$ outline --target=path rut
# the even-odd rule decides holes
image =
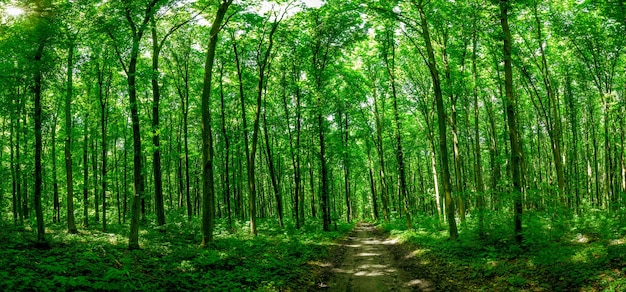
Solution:
[[[367,223],[358,223],[351,235],[341,242],[345,251],[343,261],[332,269],[330,279],[323,286],[325,291],[434,291],[432,283],[427,280],[415,279],[408,273],[400,268],[399,264],[394,260],[393,247],[398,241],[387,239],[384,234],[371,224]]]

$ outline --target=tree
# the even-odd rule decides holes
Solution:
[[[315,99],[315,113],[317,136],[319,143],[320,176],[321,184],[320,196],[324,230],[329,232],[331,221],[331,203],[329,189],[330,185],[327,155],[326,135],[327,128],[325,108],[325,101],[326,87],[333,63],[342,51],[352,45],[363,35],[364,26],[359,26],[361,19],[357,17],[358,11],[353,7],[354,3],[350,3],[340,8],[332,5],[324,5],[319,9],[311,11],[309,15],[312,35],[311,42],[311,76]]]
[[[65,145],[65,157],[67,192],[67,224],[69,233],[77,233],[77,229],[75,223],[73,201],[74,199],[72,159],[72,121],[71,102],[73,98],[73,81],[74,59],[74,51],[75,41],[74,36],[70,36],[68,42],[67,77],[67,86],[65,104],[65,126],[66,130]]]
[[[180,28],[190,22],[195,16],[183,21],[177,23],[168,29],[165,35],[159,40],[157,26],[157,16],[155,13],[151,18],[152,55],[151,53],[152,63],[152,75],[151,82],[153,95],[152,112],[152,127],[154,151],[153,154],[153,170],[155,189],[155,206],[158,225],[164,225],[165,221],[162,174],[161,165],[161,157],[160,140],[159,136],[161,131],[159,124],[160,123],[159,116],[160,91],[159,78],[160,74],[159,67],[159,59],[161,51],[168,37]]]
[[[503,49],[505,80],[506,108],[506,113],[508,124],[510,145],[511,149],[511,162],[514,203],[514,225],[516,241],[521,244],[523,239],[522,230],[522,195],[521,172],[521,163],[522,148],[518,130],[516,107],[516,99],[514,95],[511,50],[511,35],[509,27],[508,16],[510,5],[507,0],[501,0],[499,4],[500,8],[500,19],[503,35]]]
[[[424,10],[424,2],[421,0],[417,3],[417,8],[419,12],[422,36],[425,42],[427,57],[424,58],[429,70],[432,80],[435,97],[435,102],[437,111],[439,142],[440,157],[442,173],[442,184],[444,193],[445,205],[445,210],[447,215],[450,237],[452,239],[457,239],[458,235],[455,218],[455,210],[450,179],[450,174],[448,160],[447,135],[446,126],[446,117],[442,94],[440,78],[436,63],[427,20]]]
[[[404,215],[406,219],[408,230],[412,229],[411,214],[409,208],[409,201],[406,178],[406,172],[404,158],[404,152],[402,146],[402,140],[401,136],[402,130],[398,107],[398,100],[396,87],[395,66],[396,60],[395,53],[395,40],[393,36],[395,32],[392,27],[385,27],[382,53],[391,88],[391,92],[393,107],[393,112],[395,128],[396,156],[399,180],[399,192],[404,202]]]
[[[120,49],[121,44],[117,43],[117,37],[111,29],[111,27],[107,27],[109,36],[113,40],[115,49],[120,63],[127,77],[132,128],[133,132],[133,166],[134,188],[132,205],[131,210],[131,219],[129,241],[129,249],[139,249],[139,219],[144,192],[144,180],[142,170],[142,165],[143,161],[142,157],[141,134],[140,129],[136,82],[137,78],[137,62],[139,54],[139,45],[150,20],[155,12],[160,6],[160,0],[149,0],[144,7],[144,12],[140,15],[138,23],[136,20],[135,10],[139,8],[126,1],[117,9],[121,9],[125,20],[130,29],[131,46],[127,61],[123,60],[125,56]]]
[[[205,246],[213,240],[215,200],[213,164],[213,140],[211,126],[211,107],[210,103],[211,93],[211,86],[216,47],[218,42],[218,35],[222,27],[223,22],[229,6],[232,4],[232,0],[222,0],[218,9],[214,20],[211,26],[209,44],[208,42],[207,53],[204,70],[203,87],[201,103],[202,115],[202,168],[203,190],[202,199],[203,203],[202,208],[202,231],[203,233],[201,246]]]

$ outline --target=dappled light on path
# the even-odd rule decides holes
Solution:
[[[333,276],[328,282],[320,286],[328,291],[434,291],[432,283],[425,279],[416,279],[398,267],[393,255],[390,251],[389,247],[399,243],[394,240],[388,240],[378,233],[375,227],[367,223],[359,223],[351,235],[343,243],[345,250],[345,256],[342,263],[332,269]]]

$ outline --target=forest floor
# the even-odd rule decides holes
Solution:
[[[327,291],[462,291],[468,289],[456,279],[454,274],[444,273],[445,265],[432,261],[433,259],[422,256],[414,246],[406,242],[402,242],[397,238],[390,235],[371,223],[362,222],[357,224],[354,230],[346,237],[339,242],[337,247],[332,250],[329,258],[330,262],[325,265],[325,269],[320,275],[316,289]]]
[[[511,242],[507,236],[500,237],[500,230],[495,229],[481,239],[466,235],[458,240],[448,240],[446,232],[435,232],[429,228],[403,232],[397,223],[374,225],[367,223],[360,223],[346,236],[339,240],[329,253],[314,286],[309,291],[626,291],[626,242],[624,238],[611,240],[591,238],[589,234],[579,233],[569,240],[569,233],[563,233],[557,241],[555,236],[550,241],[538,238],[538,232],[528,233],[527,243],[520,247]]]
[[[429,217],[416,218],[415,230],[407,231],[404,220],[396,220],[389,223],[352,223],[338,222],[334,231],[326,232],[312,218],[299,230],[288,220],[285,228],[279,228],[275,220],[259,220],[259,236],[251,235],[246,221],[237,221],[230,227],[225,221],[217,225],[214,242],[205,248],[198,245],[201,239],[199,220],[187,221],[185,216],[173,214],[164,227],[155,226],[151,217],[143,224],[140,233],[141,250],[127,250],[126,224],[109,224],[105,233],[100,230],[100,225],[79,229],[79,234],[68,234],[63,223],[50,224],[46,230],[50,249],[41,249],[34,244],[36,237],[34,219],[21,226],[0,223],[0,291],[208,291],[427,291],[626,291],[626,230],[615,217],[600,216],[590,219],[572,217],[568,220],[548,220],[527,211],[528,217],[524,245],[515,244],[509,225],[498,224],[498,217],[488,217],[484,236],[480,237],[471,221],[462,226],[459,240],[449,240],[446,227]]]
[[[402,248],[397,240],[389,239],[381,230],[369,223],[359,223],[347,238],[341,241],[338,248],[334,252],[337,263],[328,266],[329,270],[324,275],[329,278],[326,283],[320,283],[319,288],[326,288],[330,291],[411,291],[415,288],[421,291],[432,291],[433,284],[429,279],[421,278],[405,269],[411,266],[403,263]]]
[[[0,222],[0,291],[210,291],[301,291],[315,285],[313,270],[319,270],[317,263],[327,257],[327,253],[338,241],[352,230],[353,224],[338,224],[338,228],[330,232],[322,232],[321,226],[311,224],[296,230],[291,224],[283,229],[278,227],[275,220],[259,220],[259,236],[251,236],[247,222],[236,222],[230,231],[224,221],[216,227],[215,240],[205,248],[199,246],[201,233],[199,220],[188,221],[183,217],[172,217],[161,230],[150,221],[144,223],[140,231],[140,250],[127,250],[127,226],[118,224],[110,224],[104,233],[98,227],[80,228],[78,234],[67,234],[64,223],[49,224],[46,231],[49,248],[38,248],[35,243],[36,233],[33,222],[27,221],[23,228]]]

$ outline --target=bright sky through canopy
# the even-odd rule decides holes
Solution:
[[[5,13],[10,16],[17,16],[21,15],[24,11],[23,9],[16,7],[8,7],[5,9]]]
[[[304,0],[304,4],[305,3],[307,7],[317,8],[321,7],[323,3],[322,0]]]
[[[268,1],[266,0],[262,2],[261,6],[254,10],[257,14],[262,15],[271,10],[277,11],[281,11],[285,9],[287,4],[279,5],[277,8],[276,5],[273,1]],[[324,0],[300,0],[295,2],[299,5],[303,3],[306,7],[311,8],[319,8],[324,4]],[[300,11],[300,9],[294,7],[293,3],[290,7],[289,12],[285,14],[288,17]]]

